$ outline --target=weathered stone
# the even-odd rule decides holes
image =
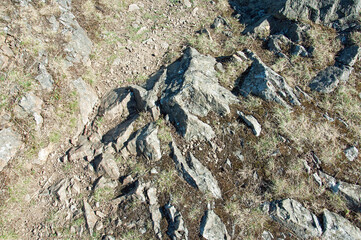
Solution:
[[[84,217],[85,217],[88,229],[91,236],[93,235],[94,227],[95,226],[98,219],[98,218],[95,214],[93,210],[87,201],[84,199],[83,203],[84,209]]]
[[[291,55],[297,56],[308,57],[309,55],[307,51],[303,46],[296,44],[294,44],[291,48]]]
[[[56,197],[60,202],[65,204],[67,206],[69,205],[69,201],[67,189],[69,185],[69,181],[66,179],[64,179],[55,184],[50,187],[49,188],[49,192],[56,196]]]
[[[270,35],[271,29],[270,21],[272,21],[272,19],[270,16],[266,16],[262,18],[255,23],[248,26],[247,27],[243,32],[243,34],[248,34],[257,37],[261,39],[267,38]]]
[[[70,149],[67,154],[68,160],[73,161],[77,161],[75,160],[87,158],[89,160],[91,160],[94,154],[94,152],[92,149],[92,147],[91,142],[87,141],[81,145]]]
[[[48,91],[52,91],[53,90],[53,86],[54,82],[52,77],[48,72],[44,64],[42,63],[40,63],[38,69],[38,73],[39,75],[35,78],[40,84],[42,88]]]
[[[28,114],[32,115],[35,120],[38,127],[39,129],[43,122],[43,119],[41,115],[40,115],[42,107],[43,101],[38,97],[32,93],[27,93],[21,100],[19,104],[19,105],[22,109],[24,111]]]
[[[112,179],[119,179],[120,175],[119,169],[116,163],[112,154],[108,153],[105,153],[97,157],[96,162],[96,170],[99,174],[104,175]]]
[[[213,210],[207,210],[205,214],[202,219],[200,229],[200,233],[205,239],[210,240],[229,240],[231,239],[224,224],[221,220],[216,214]]]
[[[169,203],[164,206],[166,215],[168,222],[168,228],[167,233],[170,237],[173,240],[188,240],[188,231],[185,225],[183,218],[180,212],[173,206]]]
[[[269,50],[276,53],[282,52],[282,50],[287,48],[291,43],[291,42],[288,38],[281,34],[276,34],[278,35],[271,35],[268,39],[267,45]]]
[[[259,136],[261,132],[261,126],[258,122],[256,118],[255,118],[251,115],[246,115],[242,112],[239,111],[237,112],[241,118],[252,130],[255,136]]]
[[[222,16],[218,16],[213,22],[211,26],[211,28],[218,28],[223,25],[227,25],[227,23],[226,18],[225,20]]]
[[[292,199],[284,199],[286,200],[274,201],[270,205],[269,213],[272,219],[278,222],[293,231],[299,238],[306,239],[314,237],[321,237],[322,231],[319,221],[315,215],[307,209],[300,203]]]
[[[158,199],[156,193],[157,195],[157,191],[156,189],[152,187],[147,190],[147,194],[149,202],[149,209],[153,223],[153,229],[158,239],[162,239],[161,228],[160,224],[162,216],[161,212],[160,211],[160,207],[158,203]]]
[[[272,240],[273,239],[273,235],[269,232],[267,231],[263,231],[262,236],[262,240]]]
[[[172,141],[171,146],[173,154],[173,159],[175,163],[177,170],[190,185],[194,187],[199,189],[201,192],[205,193],[209,192],[216,198],[222,198],[222,194],[217,181],[213,176],[209,170],[205,167],[189,152],[187,159],[184,158],[174,142]]]
[[[285,79],[281,76],[268,67],[255,55],[251,51],[247,51],[248,56],[253,62],[245,79],[241,82],[240,89],[241,94],[246,97],[250,94],[253,94],[267,101],[273,101],[289,108],[288,101],[293,105],[299,105],[301,104],[294,93],[292,88],[288,85]]]
[[[115,148],[118,152],[119,151],[123,148],[125,143],[130,137],[134,129],[134,121],[126,121],[118,126],[118,131],[115,132],[120,134],[115,134],[118,136],[114,137],[115,141]]]
[[[95,92],[88,84],[84,82],[82,78],[78,78],[78,79],[73,81],[73,84],[78,94],[79,100],[79,105],[81,118],[82,126],[86,125],[88,123],[88,119],[93,110],[94,107],[98,100],[97,94]]]
[[[317,76],[312,79],[310,84],[309,85],[310,88],[315,91],[322,93],[329,93],[334,91],[337,87],[340,82],[347,82],[351,73],[353,69],[353,68],[345,66],[337,67],[339,66],[329,66],[324,70],[318,73]]]
[[[135,11],[140,9],[137,4],[130,4],[128,8],[129,13],[130,12]]]
[[[327,239],[342,240],[357,240],[361,239],[361,230],[358,228],[352,225],[350,221],[335,213],[330,212],[326,209],[323,214],[323,226],[324,232],[322,236],[322,239],[329,240]]]
[[[336,61],[337,62],[341,64],[350,66],[351,67],[355,64],[359,57],[360,51],[361,51],[359,46],[355,45],[352,46],[348,47],[347,47],[342,50],[339,54],[339,56],[335,59]]]
[[[137,153],[138,155],[142,155],[146,158],[153,161],[159,161],[161,157],[160,142],[157,135],[158,133],[158,128],[155,123],[150,123],[142,129],[136,139],[136,143]]]
[[[22,145],[21,136],[19,135],[11,129],[9,128],[5,128],[0,131],[0,171],[4,170],[3,169],[8,163],[11,158],[14,157],[17,152],[21,147]]]
[[[357,159],[358,155],[358,149],[356,147],[352,146],[344,150],[345,155],[348,160],[351,161],[355,161],[353,160]]]
[[[129,112],[128,108],[130,108],[131,94],[127,89],[123,88],[119,88],[111,91],[106,94],[101,101],[98,111],[98,115],[103,117],[108,120],[112,120],[123,115],[123,114],[128,116]]]
[[[118,185],[118,181],[116,180],[108,179],[103,176],[101,176],[96,183],[93,190],[95,191],[99,189],[103,189],[106,188],[111,189],[115,189]]]
[[[53,150],[53,145],[51,144],[46,147],[41,149],[38,154],[38,158],[33,161],[34,164],[43,165],[47,160],[49,155]]]

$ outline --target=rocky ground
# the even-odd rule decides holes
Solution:
[[[361,1],[287,0],[272,1],[236,0],[232,1],[182,0],[153,1],[113,0],[3,0],[0,7],[0,239],[302,239],[361,239],[361,185],[360,181],[361,115],[360,49],[361,39]]]

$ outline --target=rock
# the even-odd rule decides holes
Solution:
[[[80,26],[75,17],[70,11],[71,7],[71,1],[56,0],[60,6],[61,13],[59,21],[64,27],[62,34],[68,38],[67,44],[65,46],[64,50],[66,54],[66,60],[68,61],[68,65],[71,66],[75,63],[81,63],[85,65],[90,65],[90,61],[89,56],[91,52],[92,48],[92,43],[83,28]]]
[[[247,51],[248,56],[253,62],[246,77],[240,84],[240,91],[242,95],[246,97],[250,94],[253,94],[267,101],[273,101],[282,105],[289,108],[288,101],[293,105],[299,105],[301,104],[294,93],[292,88],[288,85],[285,79],[281,76],[268,67],[255,55],[251,51]]]
[[[40,84],[42,88],[43,89],[48,91],[52,91],[53,89],[53,87],[54,81],[52,77],[48,72],[44,64],[42,63],[40,63],[38,69],[38,73],[39,75],[35,78]]]
[[[135,11],[140,9],[137,4],[130,4],[128,8],[129,13],[130,12]]]
[[[273,235],[269,232],[267,231],[263,231],[262,236],[262,240],[272,240],[273,239]]]
[[[346,198],[351,205],[356,208],[360,210],[361,202],[361,186],[354,184],[352,184],[337,180],[331,176],[325,173],[320,171],[319,175],[322,179],[325,186],[329,188],[332,192],[336,194],[339,192],[346,197]]]
[[[185,226],[184,220],[180,212],[173,206],[169,203],[164,206],[166,216],[168,221],[168,228],[167,233],[170,237],[173,240],[188,240],[188,231],[186,227]]]
[[[41,149],[38,154],[38,158],[33,161],[34,164],[43,165],[45,164],[47,160],[49,155],[53,150],[53,145],[51,144],[46,147]]]
[[[287,48],[291,43],[291,41],[285,36],[281,34],[276,34],[278,35],[273,35],[269,36],[267,44],[268,49],[273,52],[277,53],[282,52],[282,50]]]
[[[223,25],[228,25],[226,19],[222,18],[224,17],[218,16],[219,17],[215,18],[214,22],[212,23],[211,28],[218,28]]]
[[[2,171],[4,167],[8,164],[9,160],[16,155],[17,151],[21,148],[22,145],[21,136],[15,132],[10,128],[5,128],[0,131],[0,171]]]
[[[319,221],[316,216],[307,209],[300,203],[292,199],[284,199],[286,200],[274,201],[270,205],[269,213],[272,219],[293,231],[299,238],[306,239],[320,237],[322,233],[322,230]]]
[[[212,57],[202,55],[192,48],[186,49],[182,58],[172,64],[167,68],[167,72],[164,89],[160,99],[160,109],[163,114],[168,114],[170,121],[173,122],[177,130],[184,136],[186,140],[196,139],[209,140],[213,138],[215,134],[211,127],[197,118],[200,117],[205,117],[211,110],[217,114],[224,115],[230,113],[229,105],[238,102],[238,99],[229,91],[219,85],[214,67],[216,60]]]
[[[94,107],[98,100],[97,94],[95,92],[88,84],[84,82],[82,78],[78,78],[78,79],[73,81],[73,85],[75,88],[78,94],[81,119],[82,126],[81,128],[88,123],[88,119],[93,110]]]
[[[315,91],[322,93],[329,93],[334,91],[337,87],[340,82],[347,82],[351,73],[353,69],[353,68],[345,66],[340,67],[336,66],[329,66],[324,70],[318,73],[311,81],[309,85],[310,88]]]
[[[102,189],[106,188],[110,189],[114,189],[118,187],[118,181],[116,180],[108,179],[102,176],[101,176],[95,184],[93,191],[96,191],[98,189]]]
[[[82,159],[87,158],[87,160],[92,160],[94,153],[94,152],[92,149],[92,147],[91,142],[87,141],[82,144],[82,145],[75,147],[72,148],[68,151],[67,156],[69,160],[74,162],[79,159]]]
[[[127,116],[129,114],[129,110],[127,109],[131,108],[131,102],[130,104],[131,98],[131,92],[124,88],[119,88],[111,91],[106,94],[101,101],[98,111],[98,115],[104,117],[104,119],[111,121],[123,115]]]
[[[296,44],[294,44],[291,49],[291,55],[297,56],[308,57],[309,55],[307,51],[303,46]]]
[[[320,186],[322,186],[322,181],[318,174],[317,173],[313,173],[312,175],[314,179],[318,184]]]
[[[256,118],[255,118],[251,115],[246,115],[242,112],[238,111],[238,114],[241,118],[252,130],[255,136],[260,136],[261,130],[261,126],[258,122]]]
[[[24,111],[28,114],[32,115],[36,122],[38,129],[39,129],[43,122],[43,119],[41,115],[40,115],[42,107],[43,101],[35,95],[32,93],[27,93],[21,100],[19,104],[19,105],[22,109]]]
[[[153,223],[153,229],[158,239],[162,239],[161,228],[160,224],[161,222],[162,215],[160,211],[160,207],[158,203],[158,199],[156,193],[157,195],[157,191],[156,189],[152,187],[147,190],[147,194],[149,202],[149,209]]]
[[[69,181],[66,179],[64,179],[55,184],[50,187],[49,188],[49,192],[56,196],[56,197],[60,202],[65,204],[67,207],[69,204],[68,192],[67,189],[69,185]]]
[[[95,214],[93,210],[87,201],[84,199],[83,203],[84,211],[84,217],[85,217],[88,229],[91,236],[93,235],[94,226],[95,226],[98,219],[98,218]]]
[[[340,55],[334,60],[340,64],[350,66],[348,67],[352,67],[355,64],[359,57],[360,51],[361,51],[359,46],[355,45],[349,47],[347,47],[342,50],[338,55]]]
[[[205,239],[210,240],[229,240],[231,239],[224,224],[221,220],[215,213],[213,210],[207,210],[205,214],[202,218],[201,224],[200,227],[200,233]]]
[[[96,171],[100,174],[115,180],[118,179],[119,179],[120,175],[119,169],[116,163],[112,154],[106,152],[106,153],[100,155],[94,160],[96,165]]]
[[[192,7],[192,3],[188,0],[183,0],[183,4],[188,8]]]
[[[353,160],[357,159],[358,155],[358,149],[356,147],[352,146],[350,147],[345,150],[344,151],[346,158],[350,161],[355,161]]]
[[[358,228],[352,225],[350,221],[335,213],[330,212],[326,209],[323,214],[323,226],[324,232],[322,236],[322,239],[348,240],[354,240],[361,239],[361,230]]]
[[[212,175],[210,171],[205,167],[189,152],[187,159],[184,158],[174,142],[172,141],[171,146],[173,154],[173,159],[175,163],[178,173],[193,187],[198,188],[201,192],[205,193],[210,192],[214,198],[222,198],[222,194],[217,181]]]
[[[242,34],[251,35],[258,38],[263,39],[267,38],[270,34],[271,30],[271,26],[270,21],[272,21],[272,19],[270,16],[266,16],[257,21],[257,22],[246,27]]]
[[[115,143],[115,148],[118,152],[119,151],[123,148],[125,143],[130,137],[134,129],[134,121],[130,120],[122,123],[117,127],[117,131],[114,132],[117,133],[114,138],[116,142]]]

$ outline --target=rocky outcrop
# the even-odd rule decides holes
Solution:
[[[289,103],[292,105],[299,105],[301,104],[294,92],[292,88],[288,85],[285,79],[263,63],[257,56],[248,50],[246,51],[248,56],[253,62],[245,78],[240,83],[239,90],[242,95],[246,97],[250,94],[255,95],[267,101],[273,101],[286,107],[290,107]]]
[[[0,131],[0,171],[4,170],[3,169],[8,163],[11,158],[14,157],[22,145],[21,136],[15,132],[10,128],[5,128]]]
[[[172,141],[171,146],[173,154],[173,159],[175,163],[177,170],[182,177],[192,186],[199,189],[201,192],[205,193],[210,192],[214,198],[221,198],[221,191],[218,185],[217,181],[213,176],[211,172],[205,167],[190,153],[188,155],[186,159],[183,156],[178,148],[174,142]]]
[[[212,210],[207,210],[205,214],[202,219],[200,229],[200,233],[205,239],[210,240],[229,240],[231,239],[223,222],[222,221],[216,213]]]
[[[302,204],[292,199],[284,199],[286,200],[275,201],[270,204],[269,209],[269,213],[272,219],[278,222],[293,231],[299,238],[306,239],[318,237],[322,236],[322,230],[318,218],[314,214],[304,207],[303,208]]]
[[[95,162],[96,167],[95,168],[97,172],[101,175],[103,175],[110,178],[111,179],[119,179],[120,175],[119,169],[114,159],[113,154],[109,153],[111,152],[107,152],[105,153],[100,155],[94,160]]]
[[[185,226],[184,220],[180,212],[173,206],[169,203],[168,204],[164,206],[165,212],[168,222],[168,229],[167,233],[170,237],[173,240],[188,240],[188,231],[186,227]]]
[[[356,240],[361,239],[361,230],[358,228],[352,225],[351,222],[339,215],[335,213],[333,213],[327,210],[325,210],[323,214],[323,226],[324,232],[322,236],[322,239],[348,240]]]
[[[338,64],[342,65],[346,65],[350,67],[353,67],[354,63],[355,64],[359,57],[361,49],[360,47],[356,45],[352,45],[345,48],[339,53],[337,58],[335,59]]]

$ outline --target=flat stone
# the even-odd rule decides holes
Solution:
[[[339,56],[335,59],[338,63],[352,67],[356,62],[358,60],[361,49],[359,46],[355,45],[352,45],[354,46],[347,47],[342,50],[339,54]]]
[[[251,115],[246,115],[242,112],[239,111],[237,112],[241,118],[252,130],[255,136],[260,136],[261,130],[261,126],[258,122],[256,118]]]
[[[207,210],[205,214],[202,219],[200,229],[200,233],[205,239],[210,240],[229,240],[231,239],[227,231],[226,227],[222,221],[216,213],[212,210]]]
[[[322,239],[326,240],[330,239],[337,240],[357,240],[361,239],[361,233],[360,229],[352,225],[352,223],[348,220],[337,214],[331,212],[326,209],[323,214],[323,226],[324,232],[322,236]]]
[[[356,147],[352,146],[344,150],[345,155],[348,160],[351,161],[355,161],[353,160],[357,159],[358,155],[358,149]]]
[[[15,132],[10,128],[6,128],[0,131],[0,171],[4,170],[3,169],[8,163],[11,158],[14,157],[23,144],[21,140],[21,136]]]

